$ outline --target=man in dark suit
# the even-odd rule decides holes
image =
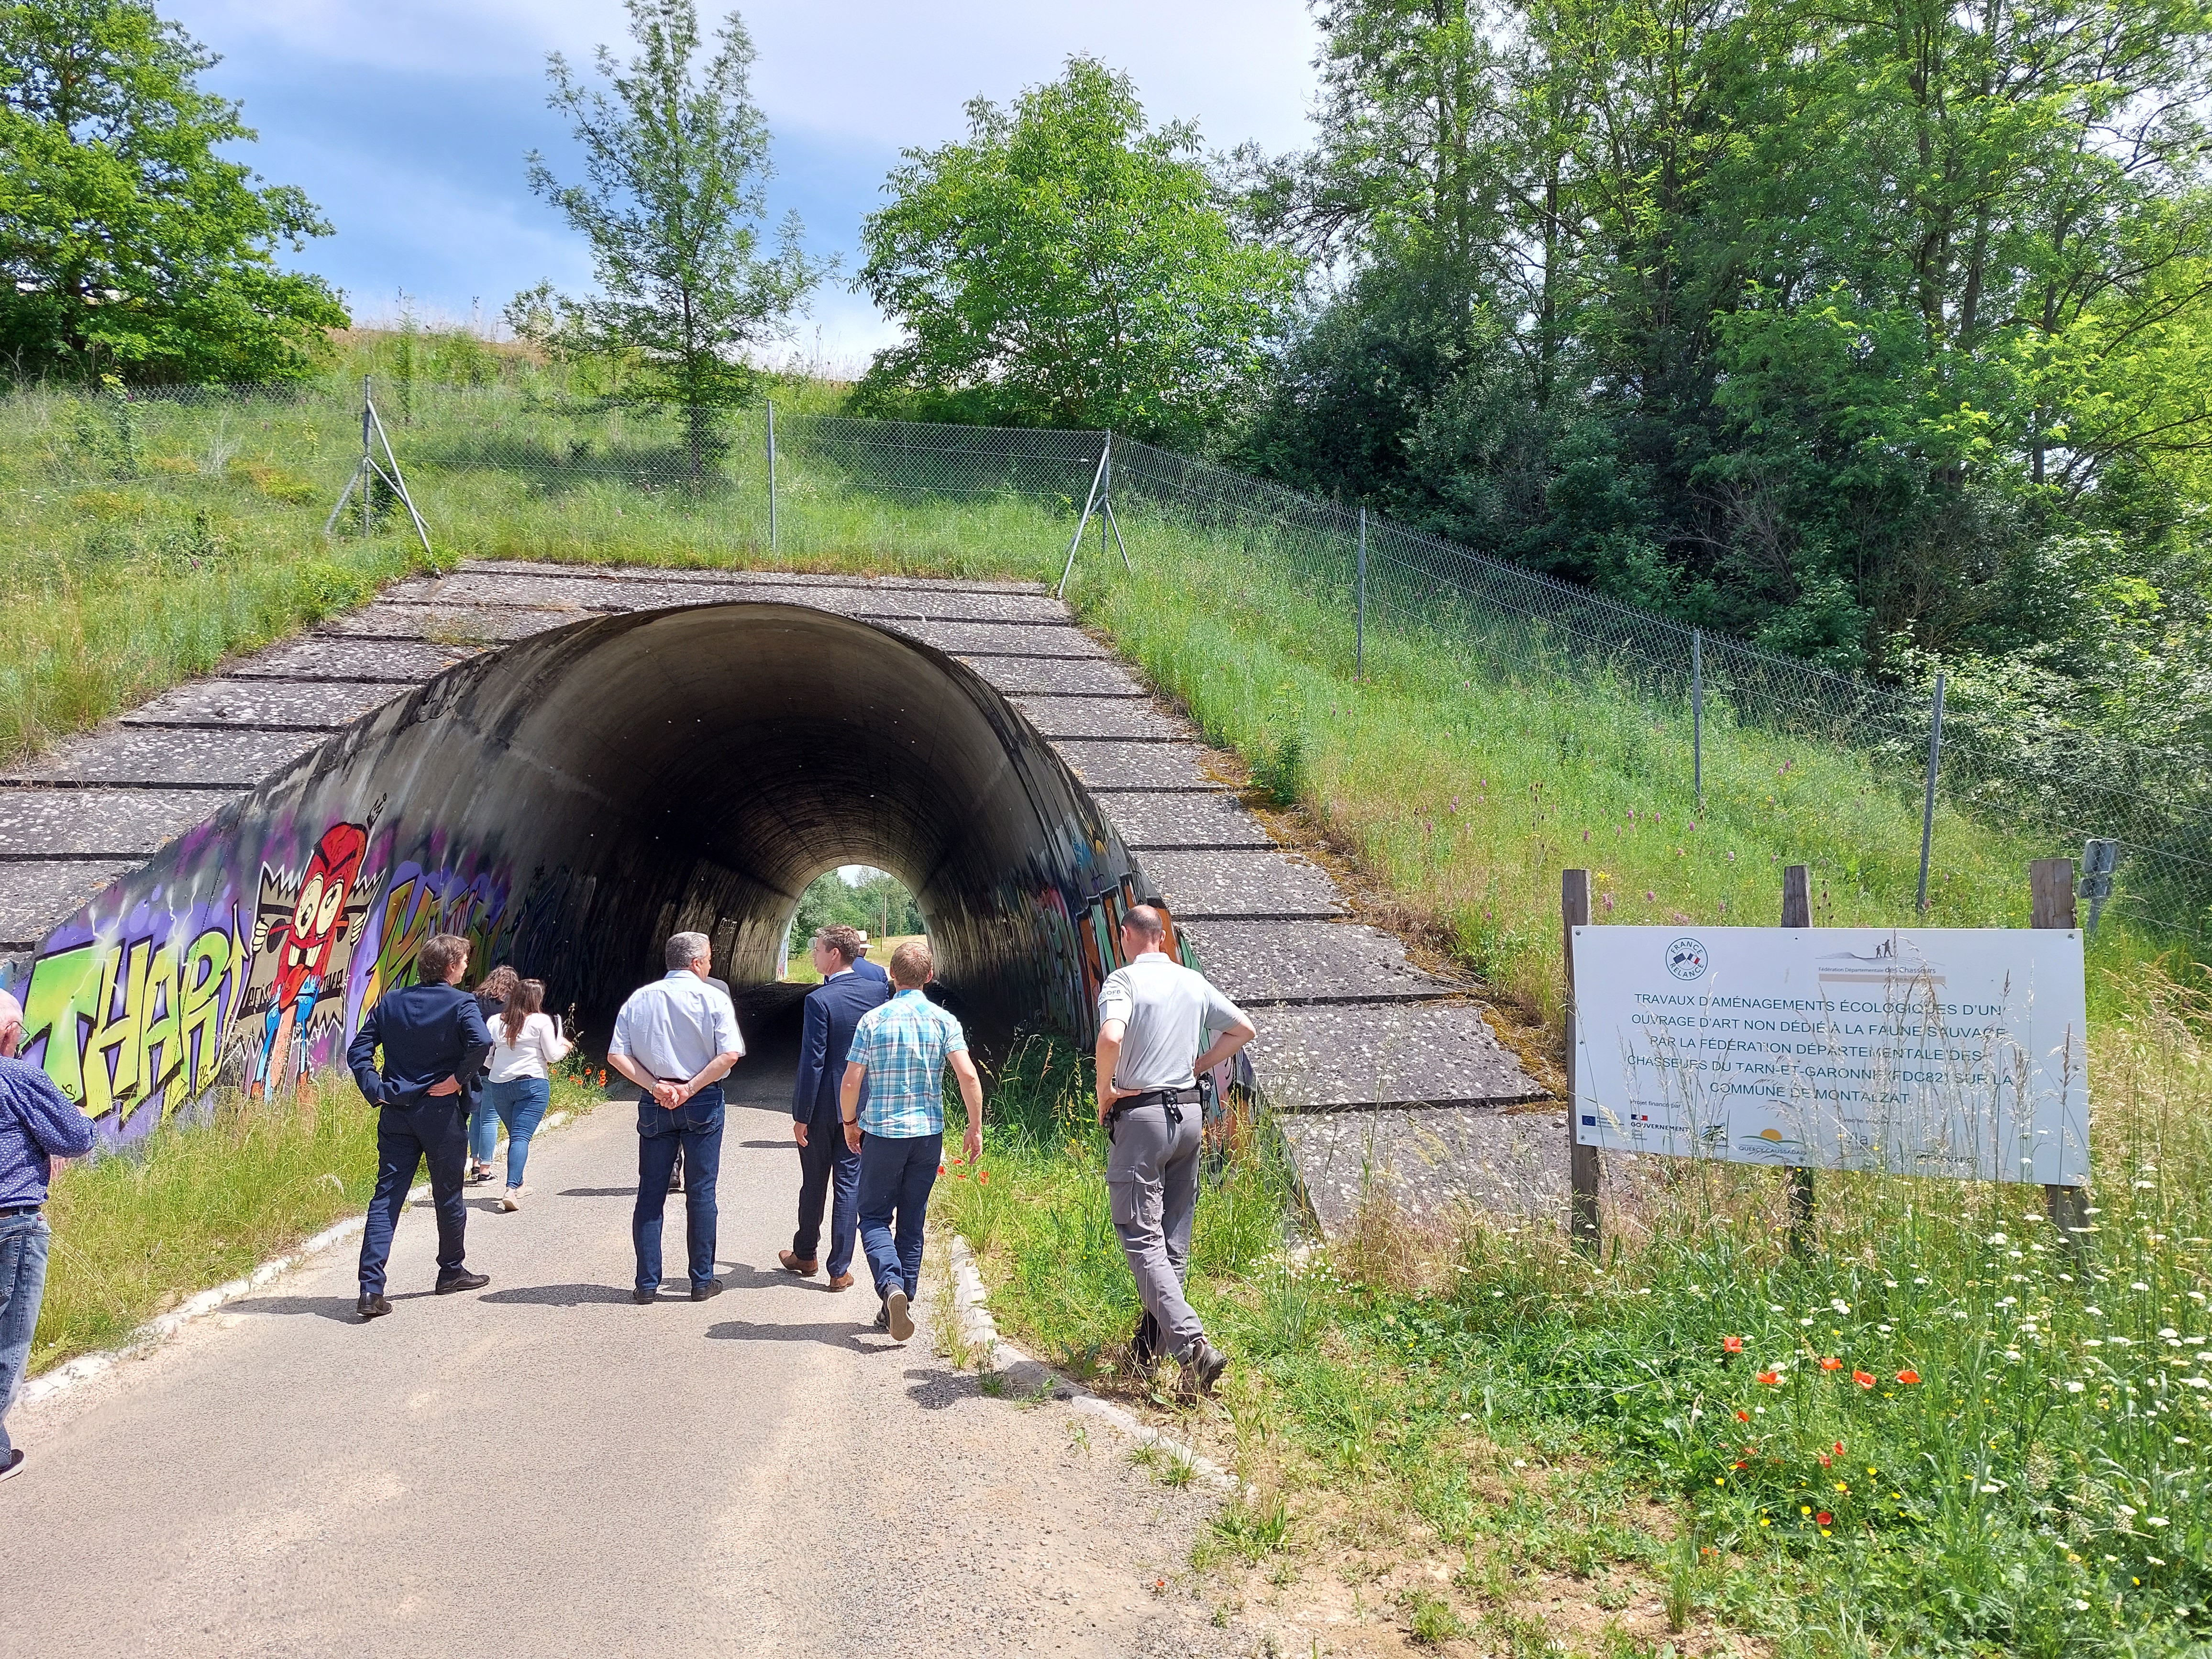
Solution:
[[[817,1249],[826,1203],[830,1212],[829,1285],[841,1291],[854,1284],[851,1263],[857,1240],[860,1157],[848,1147],[840,1123],[839,1091],[857,1023],[863,1015],[890,1000],[889,980],[857,972],[864,947],[857,929],[839,924],[822,929],[811,942],[813,963],[824,979],[805,1000],[802,1044],[793,1101],[793,1137],[799,1149],[802,1175],[794,1246],[778,1254],[786,1270],[807,1277],[819,1270]]]
[[[890,975],[884,967],[869,957],[866,953],[870,944],[869,937],[865,931],[854,928],[853,932],[859,953],[853,960],[851,965],[853,971],[863,977],[875,981],[885,988],[885,1000],[891,994]]]
[[[392,1311],[384,1294],[386,1263],[396,1224],[419,1166],[427,1159],[439,1230],[437,1294],[481,1289],[489,1277],[468,1272],[465,1265],[465,1206],[461,1197],[468,1150],[470,1086],[491,1050],[491,1037],[475,997],[459,988],[471,946],[464,937],[437,933],[423,943],[416,962],[421,982],[386,992],[365,1017],[348,1051],[348,1064],[366,1099],[381,1109],[378,1133],[379,1174],[367,1219],[360,1259],[359,1316],[366,1322]],[[378,1047],[383,1049],[382,1072],[374,1064]]]

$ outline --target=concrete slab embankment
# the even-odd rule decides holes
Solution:
[[[1409,965],[1396,940],[1358,923],[1324,870],[1275,846],[1263,825],[1206,770],[1197,736],[1163,708],[1044,591],[1032,585],[708,572],[640,571],[485,562],[398,584],[368,607],[183,687],[0,777],[0,957],[19,981],[54,927],[210,818],[264,798],[275,781],[313,767],[327,743],[353,744],[417,690],[507,647],[589,622],[707,605],[791,605],[851,619],[945,653],[996,693],[1062,763],[1148,884],[1168,902],[1212,974],[1259,1019],[1256,1074],[1285,1125],[1317,1213],[1332,1230],[1347,1221],[1367,1183],[1391,1181],[1402,1209],[1425,1216],[1465,1200],[1528,1211],[1556,1210],[1564,1188],[1564,1116],[1524,1109],[1541,1093],[1491,1033],[1468,990]],[[933,734],[905,730],[898,741],[923,754]],[[744,866],[744,848],[720,848],[722,864]]]

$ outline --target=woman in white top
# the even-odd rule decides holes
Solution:
[[[555,1021],[542,1012],[545,988],[541,981],[522,979],[509,995],[499,1017],[490,1024],[494,1046],[489,1060],[486,1099],[507,1132],[507,1176],[501,1208],[507,1212],[519,1210],[529,1144],[550,1103],[550,1069],[569,1053],[573,1045],[561,1033]]]

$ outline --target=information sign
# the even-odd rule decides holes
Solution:
[[[1805,1167],[1887,1170],[1892,1172],[2086,1186],[2088,1174],[2085,989],[2081,934],[2076,930],[1890,930],[1577,926],[1571,931],[1576,1012],[1574,1131],[1580,1144],[1618,1150]]]

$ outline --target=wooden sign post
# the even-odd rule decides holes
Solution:
[[[2076,925],[2074,861],[2069,858],[2033,860],[2029,868],[2032,897],[2032,927],[2072,930]],[[2063,1233],[2077,1255],[2083,1253],[2087,1241],[2089,1226],[2084,1188],[2051,1184],[2045,1186],[2047,1210],[2053,1224]]]
[[[1793,1255],[1805,1257],[1811,1249],[1815,1200],[1814,1171],[1808,1167],[1785,1166],[1789,1249]],[[1812,925],[1809,866],[1792,865],[1784,868],[1781,926],[1785,928],[1809,928]]]
[[[1590,921],[1590,879],[1588,869],[1563,870],[1562,908],[1568,993],[1565,1024],[1570,1178],[1570,1234],[1573,1243],[1595,1254],[1600,1247],[1598,1148],[1581,1144],[1577,1130],[1576,1074],[1577,1060],[1577,1039],[1574,982],[1574,929]]]

